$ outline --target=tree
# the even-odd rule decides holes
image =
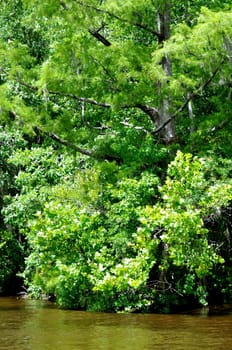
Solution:
[[[229,238],[227,222],[219,231],[214,231],[209,223],[214,221],[219,209],[228,205],[232,197],[232,181],[227,177],[231,169],[231,161],[224,165],[224,171],[220,172],[224,160],[204,159],[179,152],[168,168],[168,175],[163,186],[159,186],[159,178],[150,172],[144,172],[139,176],[126,179],[121,170],[111,164],[108,168],[100,166],[82,170],[64,182],[51,189],[43,207],[28,221],[26,233],[31,249],[24,276],[29,283],[33,295],[37,296],[43,293],[55,296],[58,304],[64,307],[83,309],[112,311],[161,310],[166,311],[174,306],[185,304],[190,301],[195,305],[197,301],[205,306],[216,290],[206,280],[211,277],[215,266],[219,269],[225,263],[230,267],[230,258],[222,248]],[[221,275],[214,274],[214,283],[228,295],[229,290],[221,279]],[[231,281],[231,274],[227,268],[222,274]],[[111,179],[105,180],[107,172]]]
[[[27,114],[36,114],[36,119],[33,124],[44,128],[52,133],[57,134],[75,142],[77,138],[85,144],[90,135],[96,139],[101,138],[104,132],[109,139],[108,134],[117,127],[137,127],[163,139],[167,144],[176,140],[176,130],[180,123],[175,120],[178,116],[185,115],[190,102],[204,93],[209,86],[223,79],[225,89],[229,92],[229,69],[231,16],[229,11],[224,13],[203,11],[198,24],[192,14],[198,14],[202,2],[198,1],[192,6],[167,1],[125,2],[107,0],[103,2],[68,1],[64,2],[55,1],[39,3],[32,1],[23,1],[33,7],[29,17],[25,13],[23,17],[28,31],[36,20],[37,28],[35,32],[43,37],[43,41],[47,43],[47,54],[43,56],[42,64],[37,65],[36,56],[30,57],[33,46],[40,52],[39,39],[32,43],[23,41],[23,45],[16,42],[10,43],[13,52],[17,52],[17,70],[14,63],[13,83],[27,94],[38,90],[40,97],[34,112],[30,110],[19,113],[29,124]],[[185,9],[185,20],[191,26],[181,24],[183,19],[182,13]],[[47,114],[51,114],[52,124],[47,117]],[[84,152],[92,156],[94,152],[89,151]],[[86,135],[83,140],[83,127]],[[24,57],[22,62],[18,55]],[[19,109],[15,107],[16,116]],[[207,37],[210,29],[211,37]]]
[[[149,0],[61,1],[3,1],[0,17],[2,30],[0,46],[1,88],[1,119],[4,127],[21,129],[31,143],[25,151],[16,151],[8,161],[21,170],[16,176],[17,196],[13,193],[4,199],[6,204],[2,212],[5,222],[14,226],[26,239],[30,248],[24,276],[34,294],[53,293],[61,306],[102,310],[155,310],[196,300],[205,304],[215,291],[213,286],[225,290],[224,297],[232,297],[217,271],[231,282],[230,260],[229,253],[223,248],[231,236],[231,226],[222,216],[231,205],[231,151],[230,147],[231,129],[231,49],[232,21],[230,1],[215,1],[206,8],[201,0],[190,2]],[[14,10],[14,21],[10,22],[5,19]]]

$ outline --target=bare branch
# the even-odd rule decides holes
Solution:
[[[148,115],[149,115],[149,116],[154,123],[157,123],[159,119],[159,112],[157,108],[151,107],[147,105],[139,104],[138,104],[133,107],[136,107],[140,109]]]
[[[93,152],[89,150],[83,149],[70,142],[67,140],[63,139],[54,133],[43,130],[40,127],[36,126],[33,128],[36,134],[39,134],[44,135],[49,137],[60,144],[61,144],[78,152],[79,153],[80,153],[87,156],[93,157]]]
[[[111,44],[104,36],[99,33],[99,31],[95,31],[95,30],[90,29],[88,30],[91,35],[95,37],[95,38],[106,46],[110,46]]]

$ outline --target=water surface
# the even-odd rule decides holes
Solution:
[[[117,350],[149,350],[153,349],[166,350],[190,350],[194,349],[225,350],[232,348],[232,313],[222,316],[180,315],[123,314],[114,314],[83,312],[57,309],[51,304],[39,301],[23,300],[18,300],[14,298],[0,298],[0,350],[11,350]]]

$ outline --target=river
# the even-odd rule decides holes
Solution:
[[[27,300],[18,300],[14,298],[0,298],[0,350],[11,350],[108,350],[151,350],[155,349],[164,350],[190,350],[194,349],[227,350],[232,348],[232,312],[222,316],[190,315],[167,315],[145,314],[114,314],[83,312],[57,309],[54,305],[46,302]]]

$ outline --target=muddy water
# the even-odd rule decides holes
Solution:
[[[223,316],[187,315],[108,314],[60,310],[50,304],[37,301],[23,300],[17,300],[13,298],[0,298],[0,350],[11,350],[106,350],[148,350],[152,349],[189,350],[195,349],[222,350],[232,349],[232,313]]]

